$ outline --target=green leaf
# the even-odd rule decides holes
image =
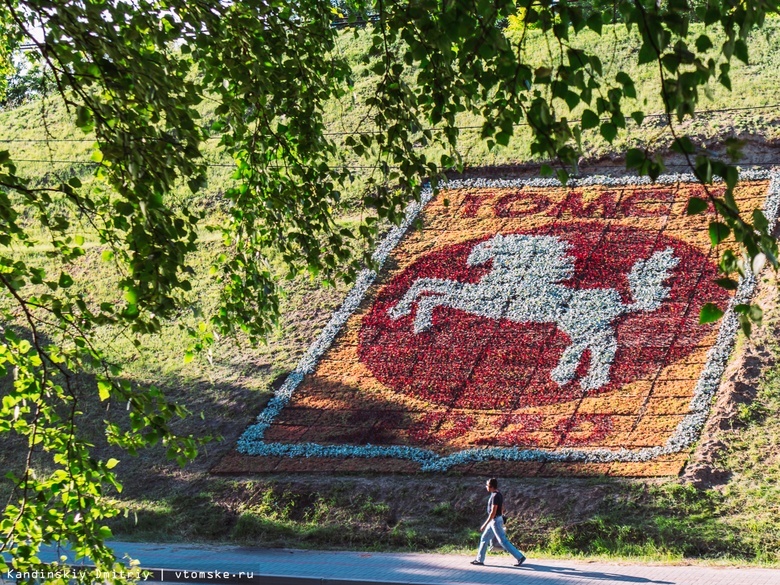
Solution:
[[[757,209],[753,211],[753,224],[756,229],[763,232],[768,232],[769,227],[769,223],[767,219],[761,210]]]
[[[109,469],[113,469],[119,463],[119,459],[111,458],[107,460],[106,464],[106,468]]]
[[[638,57],[638,64],[640,65],[653,62],[657,60],[658,56],[655,50],[651,44],[647,41],[645,41],[640,49]]]
[[[696,215],[707,211],[708,207],[707,201],[697,197],[690,197],[687,205],[686,214],[689,216]]]
[[[719,9],[721,5],[717,3],[713,2],[714,3],[708,4],[703,19],[705,26],[709,26],[714,24],[718,22],[721,18],[721,14]]]
[[[613,141],[617,134],[617,126],[610,122],[606,122],[601,125],[600,130],[601,135],[610,143]]]
[[[105,380],[99,380],[97,384],[98,388],[98,392],[99,398],[101,402],[107,400],[110,396],[112,385],[109,381]]]
[[[192,193],[196,193],[207,186],[207,181],[205,177],[201,175],[197,177],[188,181],[188,187]]]
[[[632,148],[627,151],[626,156],[626,164],[627,168],[638,168],[647,161],[646,151],[636,148]]]
[[[635,88],[634,83],[630,76],[626,72],[620,71],[616,76],[616,81],[622,85],[624,92],[625,96],[631,98],[635,98],[636,96]]]
[[[723,315],[723,311],[718,307],[714,304],[710,303],[706,303],[702,308],[700,312],[699,319],[699,324],[705,324],[714,322],[719,320]]]
[[[603,21],[600,11],[596,11],[587,19],[586,24],[588,27],[599,35],[602,35]]]
[[[748,51],[748,47],[745,41],[741,39],[736,39],[734,47],[734,55],[745,64],[749,64]]]
[[[58,283],[59,287],[64,288],[70,287],[74,282],[71,276],[66,273],[62,272],[60,275]]]
[[[728,274],[732,273],[737,271],[738,265],[737,259],[733,251],[728,249],[723,252],[720,260],[719,265],[721,272]]]
[[[729,227],[721,222],[714,221],[709,224],[709,233],[710,239],[712,246],[716,246],[726,238],[727,238],[731,231]]]
[[[696,48],[698,52],[703,53],[713,47],[713,45],[710,39],[707,35],[702,34],[697,38],[695,42]]]
[[[570,110],[572,110],[579,104],[580,100],[580,96],[574,92],[570,91],[566,93],[565,101],[567,105]]]
[[[101,526],[98,531],[99,535],[99,537],[105,540],[111,539],[113,536],[113,534],[110,528],[106,526]]]
[[[645,118],[645,114],[640,111],[636,111],[631,113],[631,118],[635,121],[638,126],[641,126]]]
[[[672,150],[680,154],[691,154],[695,152],[695,147],[691,140],[688,136],[682,136],[674,140],[672,146]]]
[[[582,128],[585,130],[597,127],[600,122],[598,115],[590,109],[586,109],[582,114],[581,123]]]
[[[727,187],[727,196],[733,190],[736,185],[738,181],[739,173],[737,168],[729,164],[726,168],[725,177],[722,177],[725,179]],[[732,206],[736,211],[736,205],[734,204]]]
[[[94,121],[92,111],[87,107],[79,104],[76,108],[76,125],[86,133],[91,132],[94,126]]]
[[[601,61],[597,55],[591,55],[589,61],[595,73],[600,76],[603,74],[603,67]]]
[[[545,84],[549,84],[552,73],[552,69],[548,67],[539,67],[534,71],[535,79],[535,83]]]
[[[124,297],[127,302],[132,305],[137,304],[138,298],[138,292],[136,288],[132,287],[127,287],[125,290]]]
[[[619,71],[615,76],[615,81],[622,85],[632,85],[634,83],[629,75],[624,71]]]
[[[752,325],[747,315],[742,315],[742,314],[738,316],[739,320],[740,326],[742,330],[746,337],[750,337],[752,330]]]
[[[738,282],[733,279],[723,277],[725,278],[716,279],[714,282],[719,286],[727,290],[737,290],[738,286]]]
[[[712,161],[708,158],[697,158],[698,163],[695,168],[697,174],[697,178],[701,181],[707,183],[711,183],[713,176],[713,168]]]

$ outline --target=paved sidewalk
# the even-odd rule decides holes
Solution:
[[[158,569],[153,578],[156,582],[220,583],[255,583],[265,585],[357,585],[361,583],[491,585],[619,585],[635,584],[670,585],[780,585],[780,569],[730,568],[695,566],[633,565],[561,560],[539,560],[531,558],[520,568],[512,567],[513,559],[507,555],[488,555],[485,567],[475,567],[468,564],[472,557],[464,555],[308,551],[288,549],[257,549],[244,547],[113,542],[112,546],[120,558],[125,555],[140,560],[142,567]],[[53,560],[53,552],[44,556],[44,560]]]

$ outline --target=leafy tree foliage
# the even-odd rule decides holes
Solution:
[[[578,47],[578,33],[586,29],[602,35],[615,22],[636,32],[639,62],[654,64],[674,146],[706,186],[718,175],[727,182],[725,197],[709,197],[721,218],[709,228],[714,245],[733,233],[746,251],[748,262],[729,252],[721,260],[724,287],[735,286],[731,276],[767,259],[777,268],[777,248],[764,215],[742,216],[731,193],[738,180],[738,168],[700,149],[675,127],[695,112],[701,92],[712,82],[729,88],[731,59],[749,61],[748,34],[779,6],[778,0],[689,2],[685,0],[596,0],[588,5],[567,0],[353,0],[335,5],[325,0],[4,0],[0,9],[5,51],[29,44],[42,85],[66,106],[75,124],[95,138],[95,178],[87,186],[75,177],[58,185],[38,186],[20,173],[9,152],[0,152],[0,286],[5,296],[0,323],[0,372],[12,378],[1,396],[0,432],[21,438],[28,452],[20,471],[8,475],[16,487],[0,521],[4,538],[0,552],[9,553],[17,570],[35,566],[41,543],[65,543],[107,569],[114,561],[103,542],[110,534],[103,521],[116,512],[104,496],[109,486],[120,487],[113,470],[117,460],[96,460],[77,423],[85,400],[127,403],[127,421],[105,421],[108,442],[132,452],[159,441],[182,463],[194,457],[203,438],[175,434],[171,421],[187,413],[155,388],[134,388],[107,358],[95,330],[111,324],[136,337],[155,333],[181,310],[193,275],[188,259],[198,248],[203,215],[172,205],[169,194],[180,183],[197,192],[207,184],[201,145],[212,135],[235,162],[235,186],[225,192],[230,218],[221,229],[228,252],[214,259],[213,271],[221,284],[221,306],[193,335],[193,351],[206,347],[215,336],[243,331],[253,340],[263,339],[279,314],[279,284],[266,262],[270,254],[280,254],[292,275],[306,271],[325,280],[350,279],[370,258],[354,254],[356,239],[372,240],[382,220],[399,221],[406,202],[419,196],[424,180],[436,187],[443,171],[460,167],[458,116],[467,111],[483,118],[482,137],[491,145],[506,145],[519,123],[533,128],[532,151],[564,182],[576,167],[583,131],[596,130],[610,142],[631,117],[640,126],[647,112],[626,110],[626,102],[635,96],[635,80],[623,72],[608,76],[601,58]],[[351,93],[353,72],[337,48],[338,32],[331,23],[343,13],[365,24],[373,42],[366,60],[378,83],[364,103],[369,109],[365,130],[337,143],[322,121],[325,103]],[[104,260],[116,268],[115,295],[96,300],[79,285],[71,263],[85,254],[84,235],[99,242]],[[355,159],[370,167],[361,204],[369,212],[357,230],[347,229],[337,222]],[[13,251],[46,241],[62,265],[58,274],[20,259]],[[551,58],[546,65],[530,65],[523,52],[529,27],[550,37]],[[660,155],[634,148],[626,153],[627,166],[655,178],[665,169]],[[93,395],[80,396],[71,383],[78,371],[94,375]],[[709,33],[689,38],[691,21],[700,20],[726,40],[716,48]],[[201,121],[196,107],[205,99],[215,104],[214,121]],[[448,153],[433,161],[421,147],[440,144]],[[691,199],[688,214],[704,212],[709,202]],[[761,316],[755,308],[743,307],[744,326]],[[719,316],[709,309],[703,320]]]

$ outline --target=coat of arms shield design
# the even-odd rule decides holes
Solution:
[[[587,179],[563,186],[553,181],[457,181],[409,208],[405,224],[392,230],[376,252],[380,273],[365,272],[326,328],[259,417],[238,442],[238,453],[224,458],[215,471],[448,471],[510,475],[560,474],[667,475],[678,473],[698,438],[736,336],[737,321],[730,307],[750,298],[756,279],[748,274],[736,292],[718,287],[718,257],[728,242],[713,250],[706,229],[715,212],[687,216],[689,197],[705,197],[702,187],[687,176],[666,176],[654,184],[638,179]],[[760,209],[774,222],[780,191],[777,179],[768,173],[746,174],[734,194],[742,212]],[[699,324],[703,304],[712,302],[727,313],[719,323]]]

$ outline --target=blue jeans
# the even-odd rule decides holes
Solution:
[[[506,551],[508,552],[518,561],[525,558],[522,552],[513,546],[508,539],[504,529],[502,517],[497,517],[488,524],[481,536],[477,557],[477,561],[484,562],[488,546],[495,535],[499,540]]]

